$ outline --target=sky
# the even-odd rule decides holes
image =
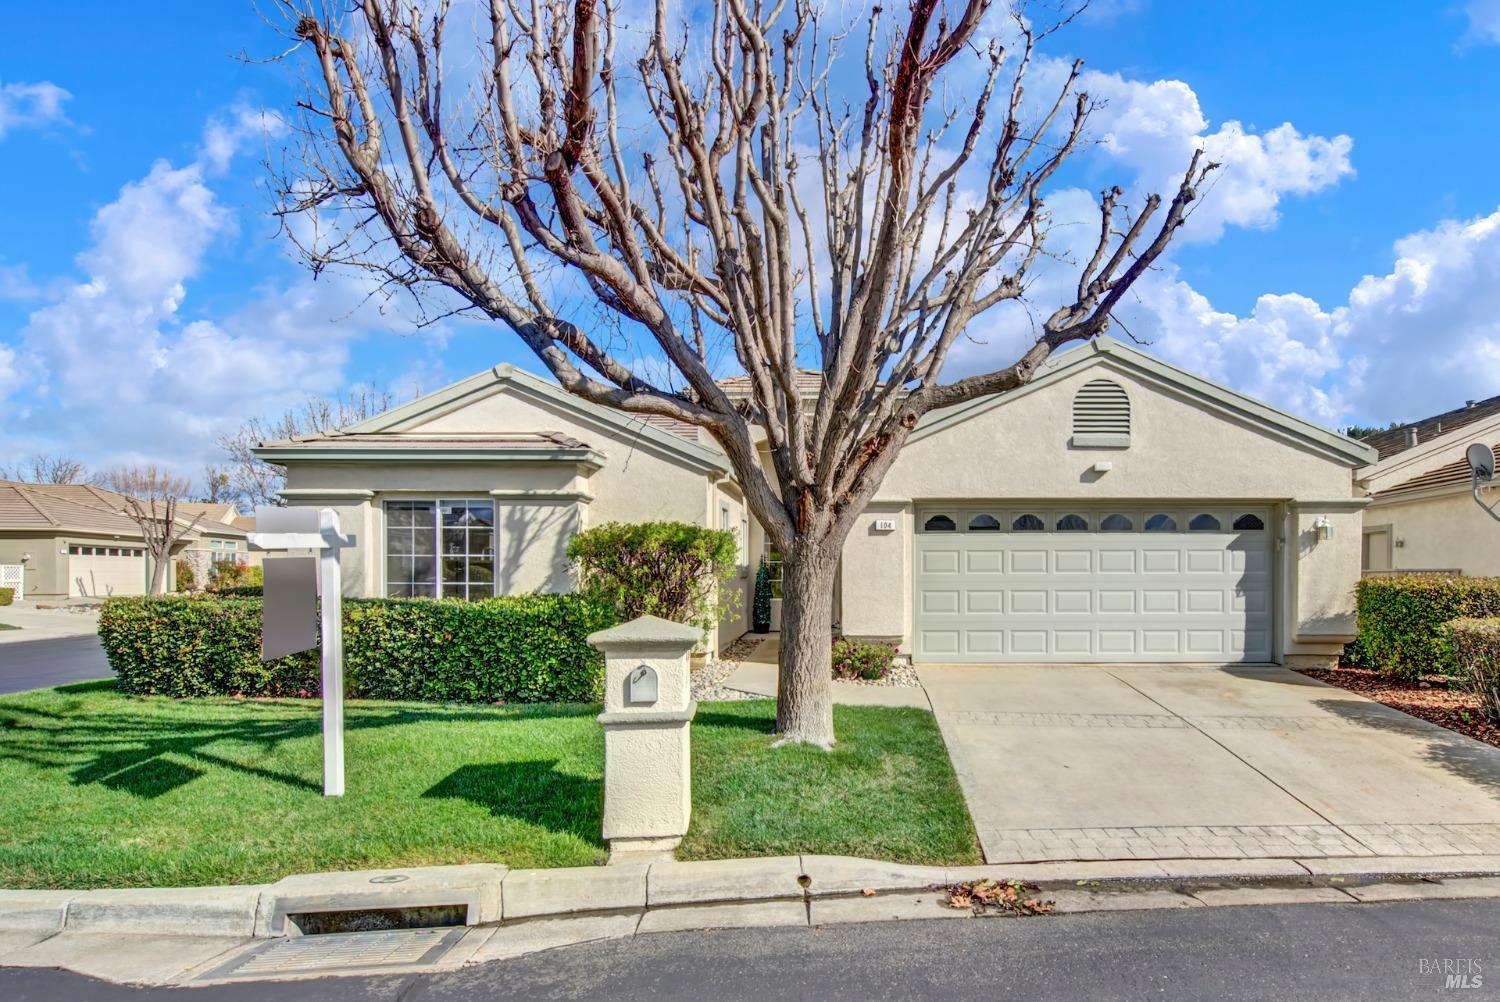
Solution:
[[[1103,0],[1045,44],[1038,86],[1076,57],[1086,60],[1085,88],[1105,102],[1090,124],[1090,145],[1049,198],[1056,219],[1086,221],[1097,190],[1117,182],[1133,193],[1169,189],[1197,145],[1225,164],[1161,266],[1137,286],[1119,319],[1153,354],[1329,427],[1415,419],[1500,390],[1500,0],[1193,3],[1164,0]],[[352,275],[312,276],[295,261],[271,214],[265,160],[279,150],[299,89],[299,64],[272,60],[290,44],[250,1],[79,4],[74,18],[40,17],[0,36],[0,189],[7,194],[0,232],[0,467],[40,450],[73,455],[95,466],[157,460],[191,475],[221,458],[215,440],[254,415],[274,415],[307,397],[365,383],[408,395],[438,388],[501,361],[541,370],[516,337],[493,323],[459,319],[420,328],[405,305],[383,301]],[[954,375],[1008,362],[1020,335],[997,325],[954,350]],[[1032,291],[1045,306],[1046,280]]]

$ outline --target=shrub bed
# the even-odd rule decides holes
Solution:
[[[349,600],[344,603],[345,690],[349,697],[446,702],[596,702],[602,692],[603,658],[585,642],[588,634],[616,622],[612,608],[597,600],[577,595],[533,595],[465,602],[456,600]],[[122,692],[180,697],[223,695],[308,697],[319,694],[319,664],[316,650],[264,663],[259,658],[262,601],[252,597],[168,596],[112,598],[105,601],[98,631]]]
[[[1500,618],[1461,619],[1450,622],[1446,629],[1453,645],[1460,676],[1464,684],[1480,698],[1483,711],[1491,721],[1500,723]]]
[[[1359,625],[1351,661],[1402,677],[1411,678],[1430,673],[1454,674],[1459,669],[1451,634],[1443,626],[1454,619],[1500,617],[1500,578],[1401,575],[1362,579],[1356,588]]]

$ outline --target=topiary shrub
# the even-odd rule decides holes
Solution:
[[[860,679],[874,681],[884,678],[892,668],[896,651],[890,645],[879,643],[864,643],[841,638],[834,642],[832,657],[833,677],[839,679]]]
[[[730,608],[734,593],[719,586],[734,572],[738,545],[734,533],[677,522],[611,523],[578,533],[568,542],[567,555],[578,565],[582,590],[613,607],[623,622],[646,614],[710,630]]]
[[[0,606],[10,606],[13,602],[15,593],[15,589],[8,587],[4,587],[0,589]]]
[[[1445,625],[1454,650],[1459,676],[1464,686],[1480,696],[1482,709],[1487,718],[1500,725],[1500,619],[1493,618],[1479,619],[1457,619]]]
[[[617,622],[611,606],[582,595],[532,595],[468,602],[457,600],[347,600],[344,604],[345,694],[359,698],[471,702],[596,702],[602,693],[603,659],[585,640],[589,634]],[[262,604],[259,599],[215,596],[111,597],[103,605],[98,632],[122,692],[180,697],[215,695],[308,697],[320,694],[320,663],[316,649],[262,664],[259,655]]]
[[[1400,677],[1411,678],[1430,673],[1454,673],[1458,667],[1450,632],[1443,626],[1454,619],[1500,617],[1500,578],[1397,575],[1363,579],[1357,584],[1358,635],[1355,655],[1371,667]]]
[[[753,600],[752,628],[755,633],[762,634],[770,632],[773,608],[772,603],[773,597],[769,569],[763,557],[757,569],[754,587]]]

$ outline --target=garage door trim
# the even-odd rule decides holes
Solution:
[[[1202,501],[1088,503],[1051,500],[921,502],[914,506],[912,614],[914,659],[927,662],[1014,663],[1212,662],[1257,664],[1274,662],[1279,645],[1279,507],[1273,502]],[[1119,574],[1119,589],[1109,589],[1112,574]],[[927,530],[930,519],[935,529],[952,523],[952,531]],[[989,575],[989,588],[975,587]]]

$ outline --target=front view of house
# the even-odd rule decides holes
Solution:
[[[839,630],[850,637],[891,639],[918,662],[1117,662],[1312,663],[1330,661],[1354,634],[1353,587],[1360,573],[1362,507],[1351,471],[1375,461],[1373,449],[1182,371],[1106,337],[1053,358],[1025,389],[932,414],[918,427],[845,545],[836,600]],[[735,531],[742,542],[733,611],[711,641],[720,648],[744,633],[754,567],[764,557],[774,570],[778,558],[748,512],[727,459],[705,434],[688,425],[629,417],[571,397],[549,380],[500,366],[335,434],[264,445],[257,454],[286,468],[288,503],[336,507],[359,544],[346,566],[347,591],[355,595],[474,597],[571,588],[566,542],[580,528],[609,521],[679,520]]]

